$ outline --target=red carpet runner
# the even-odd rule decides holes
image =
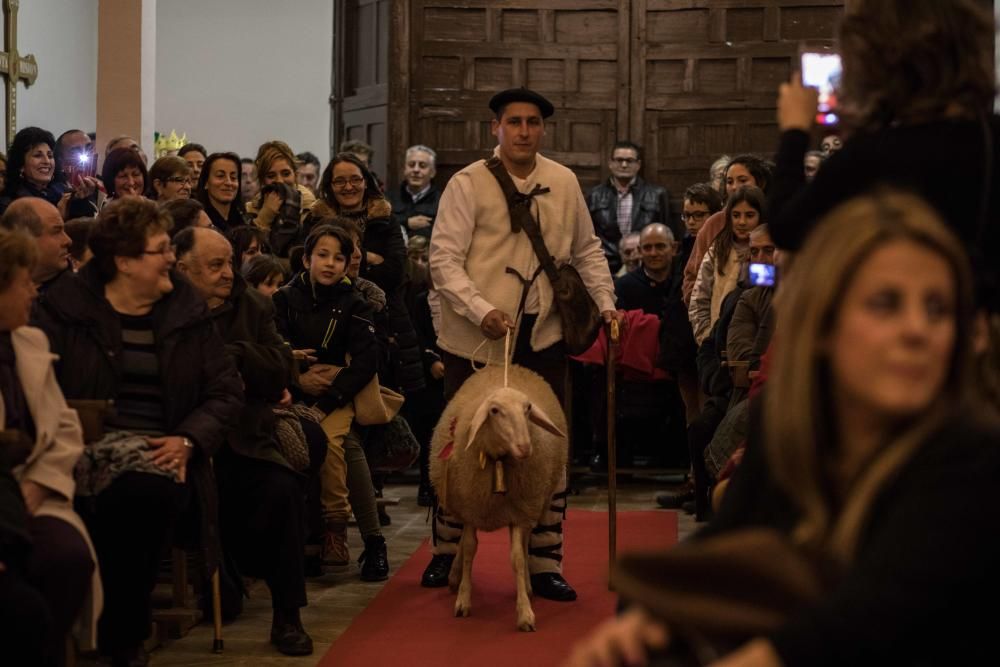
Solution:
[[[537,619],[537,633],[519,633],[515,626],[515,589],[509,559],[507,530],[481,535],[473,572],[473,610],[470,618],[454,618],[452,612],[455,597],[447,588],[426,589],[419,586],[420,576],[430,557],[428,543],[422,545],[320,660],[320,667],[380,667],[397,665],[411,667],[491,667],[498,664],[519,667],[555,667],[567,654],[574,641],[615,611],[616,596],[607,590],[607,513],[571,510],[564,527],[567,547],[566,577],[578,591],[579,599],[572,603],[557,603],[534,597],[532,603]],[[647,511],[618,513],[618,546],[620,552],[631,548],[646,549],[667,548],[677,540],[677,516],[672,512]]]

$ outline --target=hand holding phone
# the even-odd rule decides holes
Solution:
[[[842,70],[841,55],[828,50],[803,49],[800,55],[800,66],[802,86],[816,89],[818,96],[815,119],[818,124],[827,126],[836,124],[840,121],[836,111],[838,105],[837,96]]]

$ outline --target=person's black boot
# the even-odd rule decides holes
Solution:
[[[383,581],[388,578],[389,567],[386,544],[383,535],[373,535],[365,538],[365,548],[358,560],[361,565],[361,573],[360,577],[362,581],[372,582]]]
[[[304,629],[301,622],[298,609],[290,610],[273,610],[272,626],[270,640],[281,654],[292,656],[302,656],[311,655],[313,651],[313,644],[311,639]]]
[[[694,481],[688,480],[674,490],[657,495],[656,500],[658,506],[667,509],[679,509],[683,508],[684,504],[689,501],[693,503],[696,498],[696,491]]]
[[[432,557],[422,576],[421,583],[422,587],[432,588],[445,587],[448,583],[448,578],[455,556],[454,554],[437,554]]]

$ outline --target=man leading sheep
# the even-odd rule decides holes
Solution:
[[[552,288],[544,273],[535,274],[539,264],[526,233],[513,232],[504,193],[484,161],[479,160],[457,173],[449,182],[441,198],[431,240],[430,267],[433,283],[442,297],[439,345],[443,351],[445,394],[449,399],[473,372],[472,363],[503,363],[505,337],[509,329],[512,335],[513,362],[534,370],[549,383],[561,403],[564,399],[567,358],[560,319],[553,303]],[[500,92],[490,100],[490,108],[496,115],[491,128],[499,143],[494,152],[520,192],[531,196],[531,208],[545,243],[558,265],[570,263],[578,272],[606,321],[617,318],[612,279],[575,174],[570,170],[538,153],[544,134],[544,120],[554,113],[553,104],[537,93],[521,87]],[[565,479],[530,538],[528,564],[534,593],[556,601],[573,601],[577,593],[562,577],[562,522],[566,505]],[[462,530],[461,524],[438,507],[433,526],[433,558],[423,574],[422,585],[432,587],[445,586]],[[537,276],[525,289],[521,280]]]

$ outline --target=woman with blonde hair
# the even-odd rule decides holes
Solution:
[[[297,183],[296,176],[297,160],[291,148],[283,141],[273,140],[264,143],[259,147],[255,162],[260,188],[258,195],[247,203],[247,212],[257,226],[266,232],[273,250],[277,256],[287,258],[291,247],[302,244],[307,233],[305,224],[311,208],[316,201],[316,197],[311,190]]]
[[[1000,431],[994,415],[976,403],[971,365],[972,281],[962,245],[927,204],[913,195],[882,191],[854,199],[833,210],[811,235],[775,301],[779,335],[761,409],[751,410],[751,431],[745,456],[714,522],[695,539],[694,549],[751,528],[767,528],[827,574],[816,601],[786,610],[785,621],[713,663],[714,667],[769,667],[805,665],[966,664],[993,662],[992,619],[978,610],[992,606],[1000,589],[1000,538],[992,528],[1000,522],[994,487],[1000,472]],[[570,665],[594,664],[594,657],[616,652],[631,664],[640,664],[647,648],[667,644],[667,627],[637,607],[606,625],[578,649]],[[629,601],[656,607],[656,586],[651,586],[648,598]],[[725,598],[726,584],[705,592]]]

